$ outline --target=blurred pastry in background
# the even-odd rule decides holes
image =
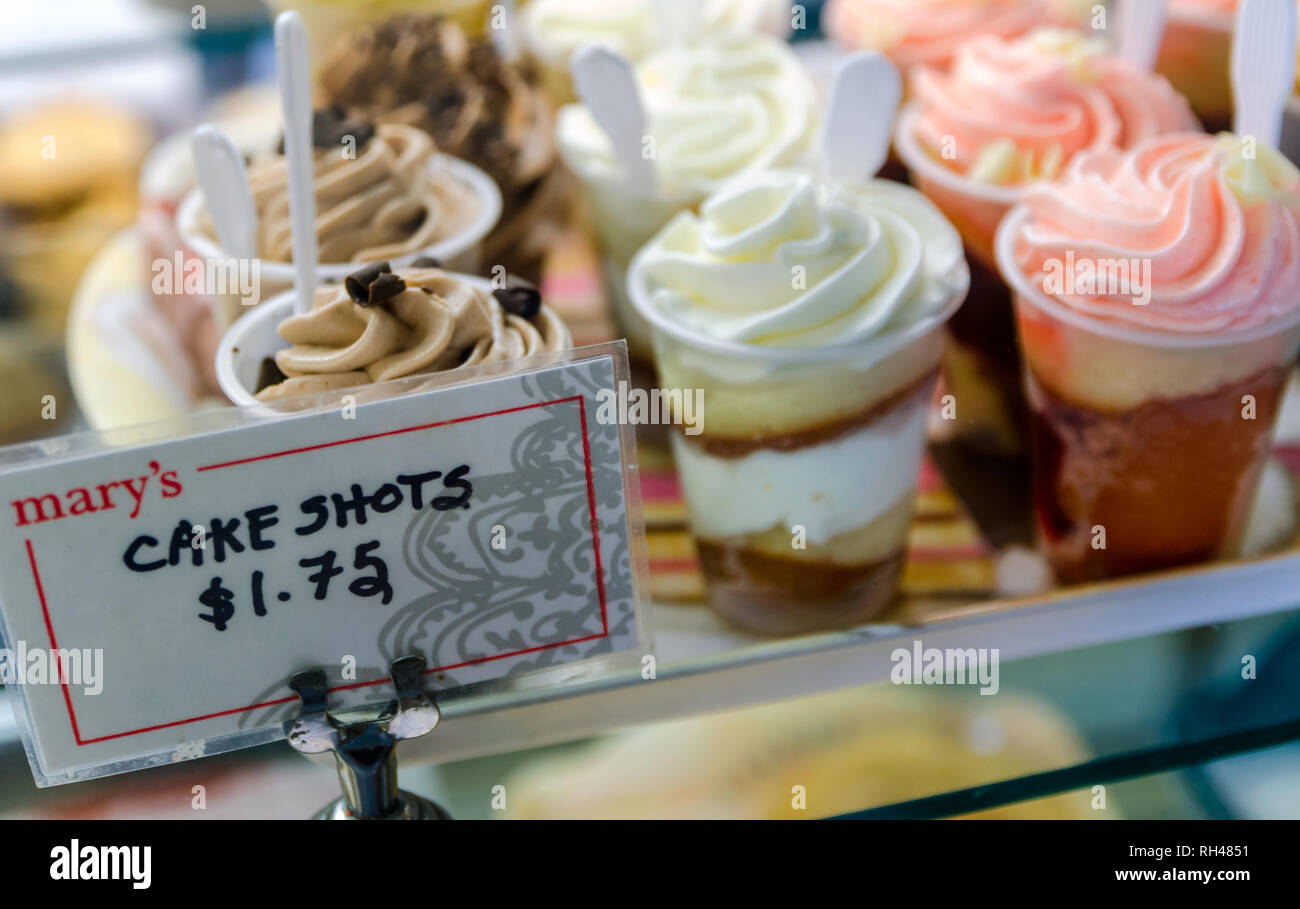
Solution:
[[[329,50],[345,33],[405,14],[416,13],[445,15],[472,34],[481,34],[486,27],[492,0],[263,0],[273,18],[285,10],[296,10],[302,18],[307,32],[309,58],[313,75],[318,75],[326,69]]]
[[[510,817],[533,819],[789,819],[829,817],[1069,766],[1090,757],[1075,731],[1061,715],[1043,703],[1012,695],[984,699],[879,684],[636,728],[614,734],[581,751],[528,764],[506,782]],[[1105,810],[1092,811],[1089,792],[1075,792],[988,809],[969,817],[1005,819],[1080,819],[1120,817],[1113,799]],[[795,807],[795,787],[802,787],[807,807]]]
[[[790,0],[699,0],[687,6],[695,18],[687,23],[672,22],[672,4],[658,4],[652,0],[531,0],[520,12],[518,21],[526,54],[538,67],[544,87],[559,104],[576,101],[569,73],[569,59],[583,44],[596,43],[610,47],[634,64],[663,47],[703,35],[714,36],[724,32],[761,33],[784,39],[791,32],[793,19]]]
[[[1094,6],[1091,2],[1085,5],[1078,0],[829,0],[823,18],[825,32],[837,43],[850,50],[875,50],[885,54],[906,74],[911,67],[922,65],[944,69],[952,64],[957,47],[975,37],[987,34],[1010,40],[1042,26],[1080,26],[1086,21],[1084,9]]]
[[[490,39],[470,36],[453,20],[435,15],[407,15],[344,35],[330,50],[317,82],[321,101],[364,121],[413,125],[432,135],[440,151],[482,167],[497,183],[503,195],[503,216],[483,245],[482,266],[503,265],[507,271],[537,281],[544,251],[567,216],[564,172],[558,168],[554,138],[555,111],[538,87],[533,69],[503,59]]]
[[[116,230],[128,225],[136,215],[136,174],[152,136],[149,125],[128,111],[102,100],[65,99],[17,112],[0,126],[0,256],[22,295],[20,310],[44,333],[61,336],[75,282],[101,244]]]

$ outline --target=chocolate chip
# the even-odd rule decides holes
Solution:
[[[332,148],[336,143],[342,119],[337,108],[326,108],[313,111],[312,128],[312,143],[315,148]]]
[[[382,274],[369,285],[369,305],[374,305],[396,296],[406,289],[406,285],[403,279],[396,275],[390,273]]]
[[[350,298],[355,302],[366,306],[371,302],[370,287],[381,274],[391,274],[391,267],[387,261],[382,261],[365,267],[347,276],[344,280],[344,286]]]
[[[419,268],[435,268],[440,269],[444,267],[442,263],[436,258],[428,256],[423,256],[416,259],[411,263],[412,267]]]
[[[276,385],[286,380],[287,376],[281,371],[273,357],[267,357],[262,360],[259,370],[256,391],[259,392],[270,386]]]
[[[338,140],[341,142],[345,137],[350,136],[355,140],[355,147],[358,152],[374,137],[376,131],[373,125],[360,122],[349,122],[339,128]]]
[[[506,312],[531,321],[538,313],[541,303],[541,296],[539,290],[529,282],[515,276],[508,276],[506,288],[495,288],[492,293]]]

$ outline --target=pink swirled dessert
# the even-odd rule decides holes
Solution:
[[[1088,580],[1200,561],[1234,552],[1264,463],[1282,395],[1300,348],[1300,173],[1275,149],[1235,136],[1182,133],[1148,139],[1129,151],[1101,150],[1078,156],[1058,182],[1034,186],[1005,220],[997,237],[998,262],[1017,295],[1016,308],[1033,419],[1036,497],[1040,530],[1057,573],[1065,580]]]
[[[1077,153],[1095,149],[1128,147],[1158,134],[1198,128],[1187,102],[1163,79],[1109,54],[1103,42],[1063,30],[1048,29],[1011,41],[990,36],[975,39],[960,47],[950,73],[927,67],[916,71],[912,85],[919,112],[914,122],[914,137],[931,156],[950,169],[983,183],[1008,187],[1056,177]]]
[[[1242,141],[1232,135],[1174,134],[1142,143],[1130,153],[1109,149],[1078,157],[1059,182],[1030,187],[1023,201],[1029,214],[1015,238],[1016,258],[1026,274],[1041,275],[1047,263],[1064,262],[1069,252],[1078,260],[1107,258],[1150,262],[1150,299],[1135,306],[1132,294],[1058,292],[1054,298],[1084,315],[1153,330],[1196,334],[1254,328],[1300,310],[1300,172],[1273,149],[1258,146],[1254,160],[1242,156]]]
[[[994,264],[993,238],[1001,220],[1032,183],[1057,178],[1078,154],[1101,149],[1124,148],[1162,133],[1200,128],[1187,104],[1165,80],[1110,55],[1101,41],[1061,29],[1041,29],[1010,41],[993,36],[975,38],[959,48],[952,68],[918,67],[912,78],[913,98],[900,119],[895,145],[917,183],[961,232],[972,266],[972,293],[949,327],[954,342],[945,357],[945,378],[955,396],[968,402],[964,433],[981,447],[1009,453],[1021,448],[1027,424],[1010,296]]]
[[[1039,26],[1072,24],[1081,20],[1079,6],[1071,0],[830,0],[825,15],[827,32],[840,44],[855,49],[878,50],[903,68],[923,65],[948,67],[961,44],[973,38],[987,34],[1009,40]]]

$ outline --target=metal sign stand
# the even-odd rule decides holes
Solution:
[[[380,819],[450,820],[450,815],[434,802],[397,788],[396,742],[429,733],[438,723],[441,715],[433,699],[421,689],[425,662],[422,656],[407,656],[391,662],[390,673],[398,697],[381,706],[352,708],[330,713],[327,702],[328,684],[324,671],[319,668],[296,673],[288,684],[302,698],[302,710],[297,719],[284,723],[286,736],[291,746],[305,755],[333,750],[343,795],[316,813],[312,818],[337,820]]]

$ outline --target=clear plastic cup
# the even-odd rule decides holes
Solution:
[[[190,293],[164,294],[158,303],[167,309],[191,314],[189,336],[196,367],[209,375],[217,340],[248,307],[291,289],[294,279],[292,263],[260,260],[256,264],[257,290],[247,302],[237,288],[221,293],[204,292],[196,296]],[[389,260],[394,269],[426,256],[437,259],[449,270],[472,272],[478,269],[480,244],[496,224],[502,209],[502,195],[491,177],[479,168],[451,156],[435,155],[430,164],[431,169],[445,170],[472,189],[480,202],[478,214],[466,230],[423,249]],[[204,207],[202,191],[196,188],[183,199],[177,210],[176,230],[181,240],[180,256],[185,260],[227,261],[234,258],[199,226]],[[316,275],[321,282],[339,282],[369,262],[319,263]]]
[[[1235,15],[1229,11],[1200,8],[1183,3],[1170,2],[1167,9],[1164,32],[1155,70],[1165,77],[1178,92],[1186,97],[1208,132],[1213,133],[1231,129],[1234,108],[1230,76],[1231,50]]]
[[[999,263],[1013,290],[1025,367],[1024,378],[1032,415],[1032,448],[1036,517],[1042,544],[1059,580],[1070,584],[1234,556],[1271,444],[1273,429],[1288,378],[1300,350],[1300,311],[1279,322],[1243,332],[1208,336],[1162,333],[1094,320],[1047,296],[1015,263],[1014,240],[1029,211],[1017,207],[997,234]]]
[[[561,143],[558,148],[566,166],[578,177],[591,219],[591,225],[599,250],[603,281],[617,329],[627,342],[630,357],[642,365],[653,362],[653,344],[650,326],[633,305],[627,291],[628,268],[635,254],[676,214],[684,209],[697,207],[705,197],[705,193],[646,193],[633,184],[621,173],[608,167],[607,162],[593,162],[567,148]]]
[[[916,125],[921,111],[911,103],[900,114],[894,145],[916,185],[961,233],[971,270],[971,288],[967,300],[949,325],[949,344],[944,356],[944,388],[956,398],[958,420],[951,425],[958,439],[980,450],[998,454],[1018,454],[1023,448],[1028,415],[1020,384],[1021,367],[1010,292],[997,269],[993,243],[1000,221],[1021,198],[1023,188],[989,185],[954,172],[932,158],[916,140]]]
[[[939,366],[944,325],[961,304],[966,288],[963,280],[942,311],[904,329],[862,343],[811,348],[765,348],[705,338],[664,317],[651,306],[648,289],[635,259],[628,280],[629,297],[652,328],[660,385],[703,402],[697,425],[671,427],[674,457],[714,610],[730,623],[763,634],[793,634],[860,624],[880,614],[892,603],[900,579],[926,437],[927,417]]]

